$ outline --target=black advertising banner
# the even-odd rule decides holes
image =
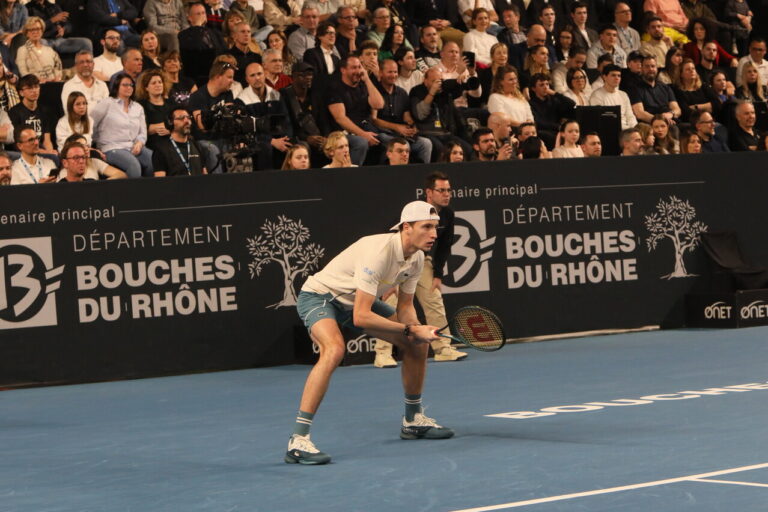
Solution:
[[[423,177],[433,169],[449,173],[454,193],[452,205],[457,214],[456,235],[444,283],[447,310],[468,304],[485,305],[498,313],[512,337],[651,325],[682,326],[684,322],[683,296],[690,290],[706,291],[705,261],[696,236],[706,230],[737,229],[750,255],[768,255],[763,229],[766,218],[762,196],[767,184],[763,154],[587,159],[286,172],[96,183],[26,186],[0,189],[0,385],[86,381],[293,363],[297,359],[293,339],[306,339],[295,311],[296,294],[306,278],[360,236],[387,231],[406,202],[420,197]],[[361,353],[371,350],[368,338],[350,339]]]

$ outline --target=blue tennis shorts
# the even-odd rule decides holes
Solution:
[[[297,300],[297,312],[310,333],[312,327],[317,321],[327,318],[332,318],[341,326],[347,327],[358,333],[363,333],[363,330],[354,326],[353,321],[353,310],[345,308],[342,304],[335,300],[331,294],[319,294],[305,291],[301,291]],[[388,318],[395,314],[396,310],[391,306],[380,300],[376,299],[373,304],[371,310],[375,313],[383,317]]]

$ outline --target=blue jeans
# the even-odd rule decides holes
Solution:
[[[349,143],[350,159],[352,163],[358,166],[362,166],[365,161],[369,147],[368,142],[365,138],[352,134],[348,134],[347,137]]]
[[[142,146],[141,152],[135,156],[130,150],[124,149],[116,149],[105,152],[107,163],[122,170],[127,174],[129,178],[149,177],[153,177],[152,154],[152,150]]]

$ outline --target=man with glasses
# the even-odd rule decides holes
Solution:
[[[628,3],[618,2],[615,7],[614,14],[614,25],[617,29],[619,46],[628,54],[633,51],[640,50],[641,42],[639,32],[630,26],[632,19],[632,10]]]
[[[61,153],[62,167],[66,172],[65,176],[58,181],[64,183],[85,181],[91,179],[85,177],[87,161],[87,152],[85,147],[78,143],[71,143],[64,146]]]
[[[11,170],[11,185],[50,183],[56,181],[56,177],[52,172],[56,172],[57,164],[48,158],[44,158],[39,155],[39,145],[38,138],[34,129],[28,126],[20,126],[14,130],[14,139],[21,154],[21,157],[13,163]]]
[[[702,143],[702,152],[730,152],[728,145],[719,137],[715,128],[715,123],[714,119],[710,113],[705,111],[696,111],[691,116],[690,120],[691,124]]]
[[[192,117],[184,107],[174,107],[169,114],[168,122],[172,126],[170,136],[162,139],[158,142],[152,156],[154,173],[154,177],[193,175],[207,174],[205,150],[191,137]]]
[[[357,51],[360,45],[365,39],[365,35],[362,30],[358,30],[359,22],[358,18],[353,8],[347,6],[343,6],[338,9],[336,16],[337,24],[336,28],[337,34],[335,44],[341,59]]]
[[[55,121],[48,111],[39,103],[40,91],[40,81],[33,73],[20,78],[16,85],[22,101],[10,109],[8,113],[10,120],[15,128],[28,126],[33,129],[38,139],[39,147],[35,147],[36,151],[52,159],[58,164],[58,156],[53,146],[52,137],[55,127]]]
[[[100,42],[102,46],[103,51],[101,55],[93,59],[94,63],[93,68],[93,75],[100,80],[105,82],[109,81],[112,76],[123,69],[122,61],[118,55],[120,48],[122,39],[120,33],[116,29],[109,28],[105,30]]]
[[[314,2],[307,2],[303,4],[300,15],[299,28],[293,31],[288,39],[288,48],[297,60],[302,60],[305,52],[309,49],[314,47],[316,42],[315,36],[319,22],[319,10],[317,6]]]
[[[455,214],[449,206],[452,195],[452,191],[448,175],[437,170],[426,177],[425,188],[425,201],[436,209],[440,219],[437,228],[437,237],[431,249],[427,251],[422,272],[417,283],[415,294],[424,312],[427,324],[441,327],[448,324],[441,291],[445,265],[450,255],[451,246],[453,242]],[[436,362],[459,361],[466,358],[467,354],[453,348],[448,338],[440,338],[431,342]],[[396,367],[397,363],[392,356],[392,344],[377,338],[375,346],[376,354],[375,367],[384,368]],[[382,297],[392,306],[397,306],[397,289],[392,289]]]
[[[764,85],[768,84],[768,60],[765,59],[766,55],[766,40],[760,37],[756,37],[749,43],[749,54],[739,59],[736,74],[736,85],[741,86],[742,72],[743,67],[748,61],[755,65],[762,79],[763,86]]]
[[[93,107],[102,99],[108,97],[109,93],[106,83],[98,79],[93,76],[94,64],[93,54],[89,51],[79,51],[75,57],[75,76],[63,84],[61,96],[62,104],[64,112],[66,113],[67,100],[72,92],[81,92],[85,96],[89,106]]]

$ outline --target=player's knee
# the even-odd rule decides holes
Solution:
[[[343,339],[338,339],[326,344],[320,348],[320,358],[337,366],[341,363],[345,354],[345,345]]]

